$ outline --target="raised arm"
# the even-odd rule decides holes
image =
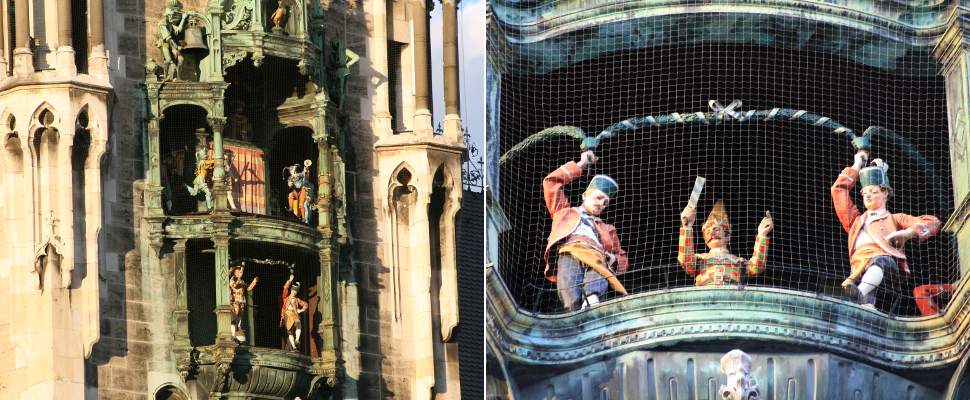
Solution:
[[[692,229],[692,225],[696,217],[696,210],[692,207],[688,206],[681,212],[681,220],[682,224],[679,232],[678,261],[679,265],[684,268],[688,275],[693,277],[697,274],[698,264],[704,264],[703,260],[698,261],[696,257],[693,242],[694,235]]]
[[[766,212],[766,215],[761,222],[758,229],[758,234],[756,238],[752,255],[748,262],[747,272],[748,276],[755,276],[761,273],[765,270],[766,258],[769,241],[769,235],[773,227],[773,220],[769,212]]]
[[[836,213],[845,231],[849,232],[854,221],[860,214],[860,212],[851,199],[850,191],[855,185],[859,178],[859,171],[865,164],[868,155],[865,151],[856,152],[854,165],[844,168],[831,188],[831,195]]]
[[[289,289],[294,279],[294,275],[291,273],[287,281],[284,283],[283,288],[283,294],[284,300],[289,293]]]
[[[585,168],[596,160],[596,157],[592,151],[588,151],[583,153],[579,162],[570,161],[546,176],[543,181],[543,188],[545,203],[551,216],[554,216],[556,212],[570,207],[570,203],[563,190],[564,186],[581,176]]]

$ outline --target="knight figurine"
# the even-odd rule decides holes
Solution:
[[[163,16],[159,22],[157,30],[157,39],[154,45],[161,50],[164,62],[164,80],[176,80],[178,68],[183,60],[180,52],[182,47],[178,40],[184,29],[187,17],[180,4],[177,0],[168,0]]]

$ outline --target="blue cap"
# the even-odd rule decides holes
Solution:
[[[596,189],[601,191],[611,198],[614,198],[619,189],[617,182],[607,175],[595,175],[590,182],[588,186],[587,191],[591,189]]]

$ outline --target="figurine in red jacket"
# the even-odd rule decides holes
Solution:
[[[868,152],[861,150],[855,154],[853,166],[844,168],[831,188],[831,194],[837,216],[848,235],[848,250],[851,268],[850,274],[841,285],[849,296],[864,306],[874,307],[875,297],[874,289],[881,284],[885,271],[898,272],[900,268],[906,273],[910,273],[903,247],[905,241],[915,238],[925,240],[937,234],[941,225],[938,218],[930,215],[914,216],[902,213],[889,213],[885,206],[893,192],[887,175],[888,165],[880,159],[872,160],[873,166],[862,168],[867,164]],[[862,212],[853,204],[849,192],[857,181],[861,181],[861,192],[866,212]]]
[[[598,303],[601,296],[605,294],[608,285],[621,294],[627,294],[626,290],[616,277],[614,273],[624,273],[628,267],[627,255],[621,246],[614,226],[605,222],[599,217],[618,192],[618,184],[607,175],[595,175],[583,195],[582,206],[572,208],[562,188],[581,176],[586,168],[597,160],[592,150],[582,153],[579,163],[570,161],[545,177],[543,184],[545,202],[553,221],[544,256],[545,264],[545,275],[550,281],[555,282],[561,299],[567,312]],[[554,264],[550,263],[551,254],[559,256]]]

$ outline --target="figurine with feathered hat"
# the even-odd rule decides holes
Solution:
[[[902,213],[889,213],[885,207],[893,192],[888,175],[889,165],[880,159],[874,159],[871,166],[865,168],[869,155],[867,149],[857,147],[853,165],[843,169],[831,188],[831,193],[837,217],[848,234],[848,250],[851,268],[850,274],[841,285],[852,299],[865,306],[874,308],[875,290],[883,280],[884,274],[901,270],[910,274],[903,246],[907,240],[915,238],[925,240],[937,234],[941,225],[937,217],[929,215],[914,216]],[[849,191],[860,181],[865,212],[860,212],[851,199]]]
[[[689,204],[681,213],[681,226],[679,236],[678,262],[695,281],[696,286],[711,286],[740,283],[742,275],[755,276],[765,271],[766,259],[769,242],[769,234],[773,228],[773,220],[768,211],[759,225],[752,256],[747,259],[732,254],[730,250],[732,227],[722,201],[718,201],[702,228],[702,234],[709,251],[705,253],[695,253],[694,244],[694,235],[692,227],[696,217],[696,209]]]
[[[308,306],[307,302],[297,297],[300,287],[300,282],[294,282],[294,276],[292,272],[283,287],[282,299],[283,298],[280,316],[280,326],[285,330],[287,337],[288,350],[293,351],[297,351],[301,334],[302,326],[299,315],[307,310]]]
[[[567,312],[598,303],[609,286],[624,296],[628,293],[614,274],[626,272],[628,266],[627,256],[621,246],[614,226],[603,221],[600,216],[617,194],[619,188],[616,181],[605,175],[594,175],[582,196],[583,202],[579,207],[572,207],[563,190],[564,186],[581,177],[586,169],[598,159],[592,150],[583,151],[579,162],[570,161],[545,177],[543,181],[544,200],[552,218],[552,227],[544,253],[545,277],[556,284],[559,295]],[[556,257],[555,265],[550,262],[551,257]]]

